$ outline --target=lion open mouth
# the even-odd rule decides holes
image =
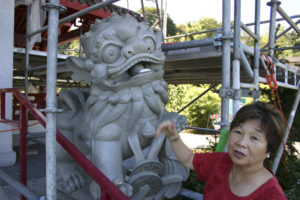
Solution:
[[[106,78],[106,83],[110,83],[110,85],[114,85],[114,86],[118,85],[123,84],[126,82],[130,82],[131,84],[136,85],[132,82],[144,82],[146,81],[142,79],[151,79],[153,80],[155,76],[156,78],[154,79],[161,79],[162,77],[163,76],[159,76],[153,74],[163,74],[163,61],[162,57],[156,57],[152,55],[146,55],[148,56],[143,55],[143,58],[141,55],[137,55],[127,60],[124,64],[114,67],[110,67],[109,74],[112,74]]]
[[[145,69],[143,65],[140,63],[139,63],[135,65],[128,70],[129,75],[131,75],[133,77],[137,75],[149,72],[151,72],[151,70],[149,69]]]

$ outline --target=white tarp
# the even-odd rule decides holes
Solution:
[[[42,9],[42,5],[46,4],[45,3],[45,0],[15,0],[15,6],[24,5],[29,5],[31,6],[30,21],[30,33],[31,33],[43,27],[46,17],[46,12]],[[29,44],[29,49],[32,49],[36,41],[37,42],[41,42],[41,34],[37,34],[32,37],[31,38]]]

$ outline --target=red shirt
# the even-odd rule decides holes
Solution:
[[[247,196],[241,197],[237,196],[231,192],[228,181],[229,174],[233,164],[228,154],[229,153],[225,153],[218,152],[216,153],[207,153],[195,154],[193,162],[194,169],[198,178],[202,182],[206,182],[204,190],[204,200],[287,200],[275,176],[269,180],[257,189],[251,194]]]

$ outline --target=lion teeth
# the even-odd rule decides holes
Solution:
[[[131,76],[134,76],[140,73],[140,70],[141,72],[144,68],[145,67],[141,64],[137,64],[135,65],[131,68],[129,70],[129,74],[130,72]]]
[[[141,73],[151,72],[151,70],[149,69],[143,69],[139,71],[139,75]]]

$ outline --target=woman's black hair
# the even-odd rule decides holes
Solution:
[[[278,110],[273,108],[269,105],[265,103],[259,102],[254,102],[254,103],[243,106],[236,114],[230,126],[230,131],[234,128],[248,120],[252,119],[256,119],[260,121],[261,122],[261,126],[262,132],[263,130],[266,135],[267,144],[267,152],[275,152],[278,148],[282,142],[283,140],[285,129],[285,124],[282,115]]]

